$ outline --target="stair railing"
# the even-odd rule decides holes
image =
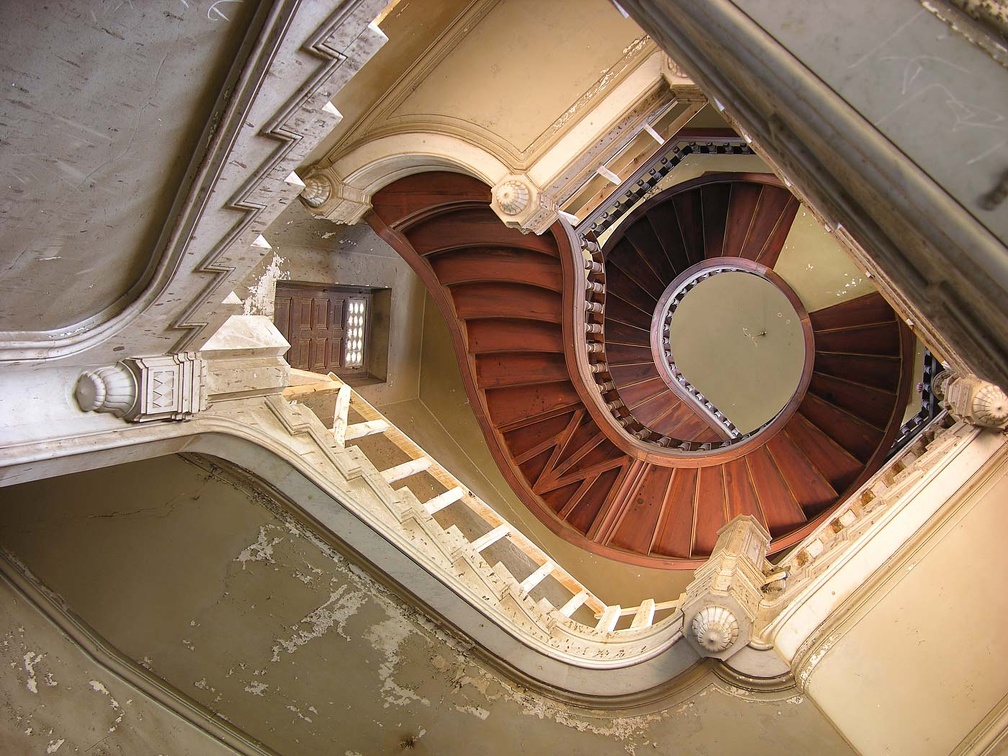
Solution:
[[[422,531],[422,538],[410,537],[418,547],[429,541],[453,564],[465,563],[482,580],[482,599],[502,605],[510,600],[510,614],[519,614],[522,624],[533,623],[538,639],[564,654],[579,657],[587,667],[621,666],[655,656],[680,637],[682,620],[678,600],[657,602],[651,598],[630,609],[605,603],[469,489],[337,376],[331,374],[309,384],[288,387],[283,396],[292,403],[316,394],[337,393],[336,408],[332,428],[333,445],[339,450],[370,436],[381,435],[409,457],[407,461],[383,470],[374,467],[373,479],[379,487],[388,486],[387,501],[395,502],[392,513],[402,526]],[[454,523],[443,528],[433,516],[452,506],[462,506],[486,525],[485,532],[468,539]],[[535,566],[528,574],[514,575],[511,567],[500,561],[491,566],[487,561],[487,551],[502,540],[510,543]],[[407,487],[391,488],[409,477],[422,472],[429,474],[445,491],[421,503]],[[530,594],[550,576],[565,590],[566,600],[558,605],[544,597],[534,601]],[[620,620],[631,615],[632,621],[619,628]],[[579,617],[594,617],[594,624],[585,623]],[[368,463],[367,453],[358,446]],[[455,568],[455,578],[462,574]]]
[[[593,232],[581,237],[564,217],[560,220],[567,230],[575,269],[583,268],[584,285],[574,292],[573,308],[575,315],[572,325],[575,333],[584,332],[583,340],[575,337],[575,360],[586,385],[595,387],[594,404],[599,415],[612,417],[612,425],[630,446],[635,447],[644,455],[672,448],[680,452],[703,452],[727,447],[738,441],[748,440],[752,434],[732,436],[736,440],[716,443],[676,439],[656,433],[639,421],[621,399],[610,371],[605,349],[604,322],[606,295],[606,279],[604,261],[600,247]],[[687,382],[682,384],[681,390],[713,417],[721,416],[718,422],[730,422],[709,400]]]
[[[720,272],[739,271],[767,277],[774,275],[763,266],[745,261],[721,264],[703,269],[681,282],[675,290],[670,292],[664,316],[662,350],[673,385],[672,389],[720,427],[728,438],[718,442],[705,442],[677,439],[653,431],[637,419],[621,398],[610,370],[605,350],[604,319],[606,296],[606,277],[604,259],[593,231],[580,237],[566,219],[560,219],[567,230],[575,269],[583,266],[584,286],[574,292],[573,308],[575,315],[572,325],[575,333],[583,329],[584,341],[575,340],[577,365],[587,385],[596,388],[594,399],[597,410],[612,417],[613,425],[630,445],[638,448],[645,454],[669,449],[676,452],[701,453],[730,448],[751,440],[792,412],[797,405],[792,401],[759,427],[744,433],[707,397],[685,377],[675,364],[668,338],[668,327],[677,306],[690,290],[704,280]],[[807,359],[797,396],[801,395],[811,373],[811,360]],[[813,349],[810,328],[804,326],[807,353]],[[789,296],[798,311],[801,307],[797,299]],[[577,351],[577,343],[583,344],[583,350]]]
[[[583,297],[577,295],[575,305],[583,316],[575,319],[576,329],[583,323],[584,337],[583,342],[588,374],[598,393],[597,406],[612,417],[616,427],[625,433],[631,445],[642,445],[641,451],[666,449],[671,447],[680,452],[706,452],[727,447],[747,440],[764,429],[767,425],[743,435],[726,416],[678,371],[677,382],[679,392],[722,428],[729,439],[721,442],[701,442],[671,438],[654,432],[636,418],[620,397],[610,372],[605,352],[604,313],[606,294],[605,262],[598,237],[613,227],[658,185],[660,181],[689,155],[754,154],[744,139],[735,135],[725,135],[699,140],[681,137],[670,141],[668,149],[657,153],[653,158],[640,166],[611,196],[608,202],[601,205],[583,220],[561,214],[561,221],[567,227],[573,253],[584,266],[585,289]]]
[[[755,154],[743,138],[736,135],[710,136],[699,139],[687,137],[688,129],[668,141],[668,149],[660,151],[634,171],[610,196],[609,200],[598,207],[583,219],[575,219],[574,223],[578,236],[585,238],[590,235],[597,239],[614,226],[643,199],[676,167],[689,155],[751,155]]]
[[[918,484],[935,464],[947,456],[951,448],[968,443],[977,432],[976,428],[956,421],[943,410],[937,416],[928,422],[906,447],[897,453],[823,522],[792,549],[786,558],[777,564],[780,581],[778,586],[768,585],[765,590],[770,589],[766,602],[768,606],[786,607],[792,599],[841,557],[852,544],[886,513],[889,507]]]
[[[920,407],[917,413],[905,421],[900,429],[899,433],[890,450],[890,459],[894,456],[914,439],[942,410],[940,401],[932,389],[932,381],[943,368],[942,364],[929,350],[925,349],[923,355],[922,379],[918,385],[920,396]]]

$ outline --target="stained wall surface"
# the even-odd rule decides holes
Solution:
[[[281,753],[394,754],[411,741],[420,753],[452,754],[579,753],[847,754],[851,750],[809,702],[793,690],[747,698],[701,669],[680,687],[658,693],[653,701],[630,708],[586,707],[563,703],[525,687],[488,666],[466,640],[406,604],[300,524],[262,490],[207,460],[169,457],[6,489],[0,516],[0,542],[111,644],[176,690]],[[141,696],[121,689],[110,675],[90,668],[71,674],[62,664],[72,655],[54,634],[34,633],[45,621],[4,591],[3,653],[10,670],[1,689],[14,708],[6,709],[3,738],[8,750],[28,752],[63,737],[65,750],[90,746],[96,733],[82,722],[57,733],[51,714],[76,695],[118,721],[116,732],[153,727]],[[187,742],[176,725],[156,729],[131,753],[186,752]],[[90,678],[107,687],[109,695],[91,690]],[[46,685],[49,673],[59,685]]]

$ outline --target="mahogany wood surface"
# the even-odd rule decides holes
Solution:
[[[790,401],[796,411],[777,429],[742,446],[688,457],[672,445],[642,455],[584,399],[597,388],[583,383],[572,354],[583,347],[584,333],[572,333],[569,305],[574,287],[585,285],[562,226],[536,237],[505,227],[489,208],[490,190],[475,179],[452,173],[430,173],[401,178],[375,195],[369,223],[403,256],[424,282],[448,323],[469,400],[499,467],[524,504],[555,532],[587,550],[630,563],[675,569],[694,569],[711,553],[719,527],[738,514],[752,514],[772,532],[772,551],[788,547],[825,518],[840,499],[877,469],[898,429],[909,391],[912,338],[880,296],[874,294],[803,316],[808,324],[807,388]],[[653,434],[716,444],[722,437],[696,408],[671,391],[659,374],[650,348],[653,311],[669,284],[686,269],[709,258],[745,258],[773,267],[798,208],[798,201],[771,176],[714,173],[669,189],[635,209],[603,248],[606,286],[602,334],[598,334],[618,397]]]

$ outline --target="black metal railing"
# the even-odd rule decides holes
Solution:
[[[940,401],[932,387],[932,381],[943,368],[941,362],[925,349],[923,356],[923,373],[921,381],[916,385],[921,398],[920,410],[902,425],[899,433],[890,450],[888,457],[890,459],[897,454],[913,440],[919,432],[929,424],[942,410]]]
[[[577,224],[576,231],[583,238],[588,234],[598,236],[611,228],[665,177],[689,155],[753,155],[753,151],[741,137],[726,137],[708,138],[702,141],[688,139],[670,140],[668,149],[660,151],[640,167],[611,194],[608,201],[602,204]]]

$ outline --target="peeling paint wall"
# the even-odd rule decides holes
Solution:
[[[0,657],[5,673],[0,676],[0,709],[3,713],[0,731],[0,754],[66,754],[81,753],[130,756],[157,752],[160,747],[180,756],[233,753],[227,748],[158,705],[90,659],[4,580],[0,580]]]
[[[812,706],[790,691],[775,695],[742,697],[708,673],[643,705],[625,711],[584,708],[550,699],[488,668],[468,642],[403,602],[303,526],[261,490],[209,461],[170,457],[8,488],[0,515],[0,542],[112,645],[188,697],[282,754],[382,754],[410,749],[433,754],[556,752],[587,754],[668,752],[683,753],[850,753],[844,742]],[[23,641],[14,627],[3,627],[9,646],[2,647],[22,697],[62,695],[64,672],[49,665],[59,648],[51,641]],[[85,695],[103,713],[103,728],[129,726],[139,697],[123,690],[113,675],[88,670],[79,675],[70,694]],[[185,752],[168,729],[151,742],[151,751]],[[5,723],[3,737],[18,743],[26,727],[12,714]],[[10,596],[3,596],[5,618],[12,615]],[[53,728],[52,742],[65,735]]]

